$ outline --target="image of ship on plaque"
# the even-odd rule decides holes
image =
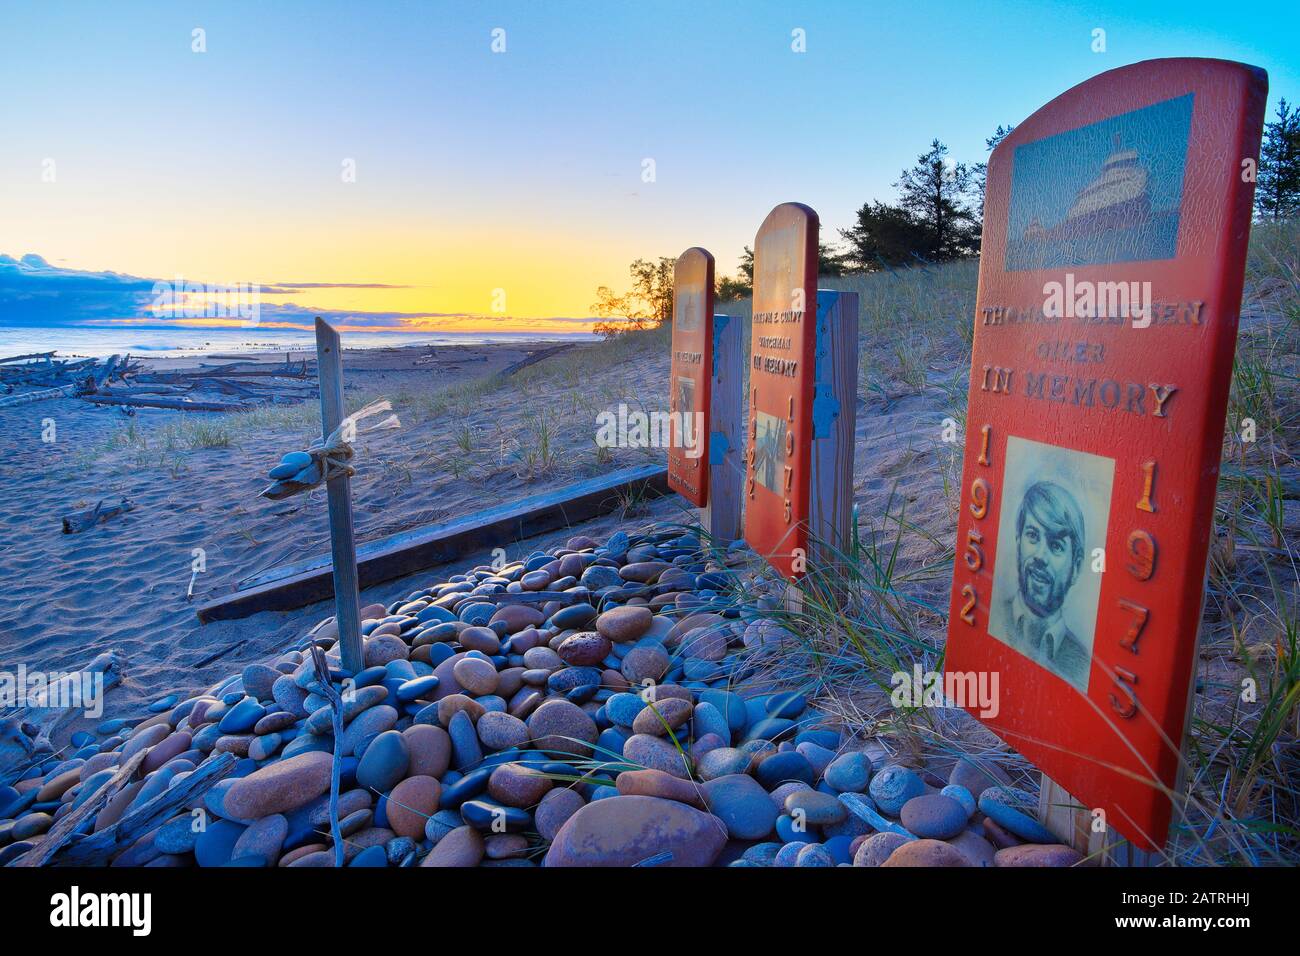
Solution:
[[[989,628],[993,636],[1086,693],[1088,687],[1101,578],[1093,560],[1105,543],[1114,467],[1112,459],[1011,436],[1008,443]]]
[[[1185,163],[1193,99],[1190,94],[1016,147],[1014,152],[1005,263],[1008,272],[1122,262],[1173,259],[1176,253]]]
[[[784,494],[780,478],[786,462],[786,420],[758,410],[755,421],[756,431],[754,442],[754,477],[758,484],[777,494]]]

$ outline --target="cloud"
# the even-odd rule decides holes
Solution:
[[[37,254],[26,254],[19,259],[0,253],[0,325],[33,327],[106,326],[118,325],[235,327],[248,324],[249,313],[238,289],[228,298],[229,317],[213,317],[210,309],[196,311],[185,307],[201,301],[205,293],[230,288],[223,284],[210,285],[185,281],[185,289],[176,288],[174,281],[145,278],[108,271],[96,272],[56,267]],[[589,327],[594,319],[577,317],[529,319],[457,312],[342,311],[315,309],[302,305],[261,301],[264,296],[294,295],[305,290],[338,289],[403,289],[411,286],[370,283],[276,282],[256,288],[257,320],[270,326],[311,328],[316,315],[344,327],[412,331],[460,328],[471,322],[487,327],[500,323],[504,332],[565,325]]]

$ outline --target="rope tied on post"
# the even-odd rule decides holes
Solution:
[[[395,414],[360,431],[356,423],[366,418],[391,410],[392,406],[388,400],[379,400],[368,405],[348,416],[325,438],[315,442],[304,451],[288,453],[282,457],[281,463],[270,471],[269,477],[273,482],[259,494],[271,500],[279,500],[316,488],[334,478],[355,476],[356,470],[350,463],[355,453],[352,443],[358,434],[400,427],[400,421]]]

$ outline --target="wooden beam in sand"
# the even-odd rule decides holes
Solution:
[[[510,544],[615,511],[632,496],[658,497],[668,493],[666,468],[656,463],[622,469],[601,476],[442,524],[420,527],[358,546],[356,568],[361,589],[459,559],[471,553]],[[245,580],[237,591],[210,600],[196,609],[201,622],[237,619],[268,610],[290,610],[330,598],[333,592],[328,556],[321,556],[272,569]]]

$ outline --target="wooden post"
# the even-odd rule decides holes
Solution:
[[[741,512],[744,463],[742,452],[742,405],[743,379],[742,330],[739,320],[725,315],[713,315],[711,404],[705,426],[710,430],[709,453],[709,488],[707,505],[699,510],[701,526],[716,545],[724,546],[742,537]]]
[[[811,483],[809,573],[815,576],[818,570],[839,562],[839,555],[848,549],[853,518],[853,482],[857,393],[858,342],[858,297],[856,293],[819,290],[817,313]]]
[[[1112,827],[1094,833],[1092,811],[1044,773],[1040,774],[1039,821],[1065,844],[1071,846],[1083,855],[1090,864],[1102,866],[1147,867],[1158,859],[1158,855],[1139,849],[1123,837]]]
[[[328,505],[338,636],[342,668],[354,674],[363,670],[363,649],[360,630],[358,579],[350,491],[350,479],[344,475],[327,480]],[[340,424],[344,417],[341,343],[337,331],[318,317],[315,326],[323,438],[327,438]]]

